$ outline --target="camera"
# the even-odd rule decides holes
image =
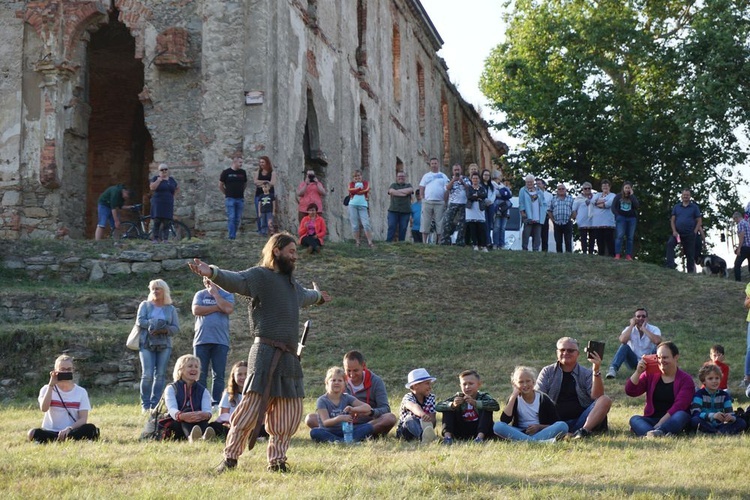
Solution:
[[[311,182],[315,181],[315,175],[313,174],[309,174],[308,177],[309,181]]]
[[[73,373],[71,372],[58,372],[57,375],[57,379],[58,381],[65,380],[73,380]]]

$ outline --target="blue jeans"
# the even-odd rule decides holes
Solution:
[[[269,234],[271,226],[273,223],[274,218],[273,216],[273,212],[261,212],[259,216],[258,221],[260,225],[260,229],[259,230],[260,234],[265,236]]]
[[[491,232],[494,227],[494,222],[496,210],[496,206],[494,204],[485,209],[486,231],[486,235],[485,239],[487,247],[491,247],[493,245],[493,241]]]
[[[235,239],[238,230],[241,224],[244,206],[244,199],[240,198],[227,198],[225,200],[225,206],[227,215],[229,239]]]
[[[319,427],[311,430],[310,435],[312,440],[318,442],[344,442],[343,432],[340,427],[329,429],[325,427]],[[355,424],[353,432],[353,442],[359,442],[365,439],[373,433],[374,429],[372,425],[368,423],[364,424]]]
[[[142,404],[142,408],[148,409],[156,407],[162,395],[165,385],[165,375],[172,348],[168,348],[158,351],[141,348],[139,354],[142,370],[142,374],[140,386],[140,392]]]
[[[505,230],[507,223],[508,218],[504,215],[496,215],[494,219],[493,228],[493,232],[492,237],[493,245],[497,248],[505,248]]]
[[[580,416],[574,419],[566,420],[565,423],[567,424],[568,428],[571,433],[575,432],[583,427],[589,415],[593,409],[595,405],[596,401],[593,401],[581,414]]]
[[[690,421],[690,415],[685,411],[678,411],[669,417],[668,420],[657,428],[665,433],[678,434],[683,431]],[[659,418],[640,416],[636,415],[631,418],[629,423],[632,431],[638,436],[641,437],[651,430],[656,430],[655,425],[660,420]]]
[[[625,254],[632,256],[633,254],[633,248],[634,236],[637,220],[635,217],[627,217],[616,215],[616,222],[615,255],[621,254],[622,242],[624,236],[626,239],[626,249]]]
[[[624,361],[631,369],[635,369],[639,361],[639,358],[627,344],[621,344],[614,356],[610,366],[614,368],[617,372]],[[655,353],[655,347],[651,353],[651,354]]]
[[[519,428],[515,427],[503,422],[499,422],[495,423],[493,429],[494,433],[502,438],[519,441],[540,441],[550,439],[561,433],[568,433],[568,425],[564,422],[558,421],[553,424],[532,435],[528,435]]]
[[[398,241],[405,241],[406,232],[411,215],[410,213],[403,213],[388,211],[387,214],[387,222],[388,224],[386,242],[392,242],[396,232],[396,227],[398,227]]]
[[[212,394],[212,404],[216,405],[220,402],[225,386],[225,372],[227,361],[229,346],[218,344],[199,344],[193,346],[194,355],[200,359],[201,367],[199,382],[202,386],[207,388],[207,379],[209,363],[211,367],[212,381],[211,396]]]

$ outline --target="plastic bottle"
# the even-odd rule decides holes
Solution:
[[[342,425],[342,429],[344,436],[344,442],[348,444],[354,443],[353,442],[353,424],[350,422],[343,422]]]

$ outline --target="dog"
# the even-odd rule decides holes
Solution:
[[[709,275],[714,275],[726,278],[728,277],[727,264],[724,259],[714,254],[709,255],[702,255],[696,258],[696,264],[701,265],[704,274]]]

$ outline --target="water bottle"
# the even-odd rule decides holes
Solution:
[[[354,443],[353,442],[353,424],[350,422],[343,422],[342,425],[342,429],[344,436],[344,442],[348,444]]]

